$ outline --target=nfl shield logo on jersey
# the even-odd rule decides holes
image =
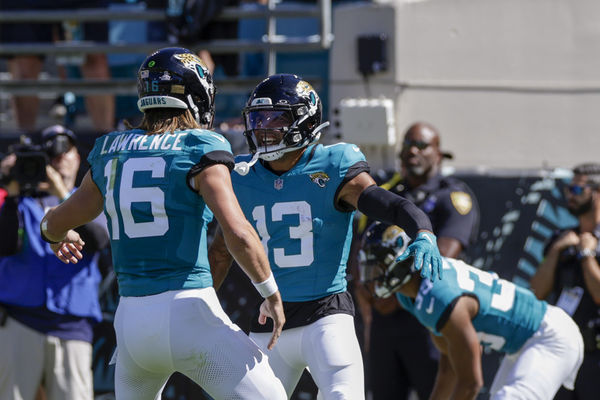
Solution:
[[[283,183],[284,183],[283,179],[279,178],[274,181],[274,188],[277,190],[281,190],[283,187]]]

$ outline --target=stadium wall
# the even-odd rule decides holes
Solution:
[[[424,120],[436,125],[442,134],[443,147],[456,155],[452,165],[458,169],[534,169],[552,167],[570,167],[583,160],[596,160],[600,143],[600,119],[595,115],[600,105],[600,27],[597,23],[600,12],[600,3],[593,0],[504,0],[439,0],[397,1],[349,4],[334,8],[333,22],[335,39],[330,52],[330,114],[333,127],[329,139],[360,143],[373,167],[394,168],[394,147],[408,125],[417,120]],[[358,72],[357,37],[364,34],[386,34],[387,69],[365,77]],[[393,101],[393,127],[396,141],[381,146],[385,130],[369,128],[381,124],[376,121],[382,110],[351,110],[363,113],[362,124],[355,124],[356,114],[339,107],[343,99],[389,99]]]

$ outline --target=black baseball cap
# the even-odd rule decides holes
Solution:
[[[59,135],[67,136],[70,140],[72,145],[75,145],[77,142],[77,138],[73,131],[61,125],[53,125],[44,129],[41,134],[42,136],[41,138],[43,143],[48,141]]]

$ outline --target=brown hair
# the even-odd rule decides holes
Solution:
[[[154,108],[146,111],[140,124],[134,127],[127,121],[123,122],[128,129],[141,129],[146,131],[148,135],[161,134],[167,132],[173,132],[178,130],[193,129],[201,129],[203,128],[194,118],[191,112],[187,109],[163,108]]]

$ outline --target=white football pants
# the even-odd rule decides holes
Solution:
[[[572,319],[561,309],[548,304],[548,309],[538,330],[523,346],[518,352],[504,357],[496,374],[490,391],[492,400],[518,399],[527,400],[552,400],[562,384],[568,389],[573,389],[576,376],[583,359],[583,340],[578,327]]]
[[[284,330],[273,350],[265,350],[270,338],[271,333],[250,333],[250,337],[269,355],[269,362],[276,376],[281,380],[289,398],[292,394],[305,368],[309,370],[319,390],[318,399],[333,400],[364,400],[364,375],[362,358],[358,341],[356,337],[353,316],[346,314],[334,314],[320,319],[309,325],[301,327]]]
[[[118,400],[135,400],[160,399],[161,391],[170,375],[177,371],[183,373],[198,384],[215,399],[286,399],[285,390],[270,368],[267,357],[245,333],[229,319],[221,307],[214,289],[210,288],[170,291],[155,295],[139,297],[121,297],[116,313],[114,326],[116,331],[117,345],[115,380],[115,393]]]

